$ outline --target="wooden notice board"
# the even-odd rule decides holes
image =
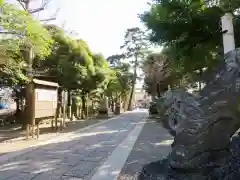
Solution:
[[[56,83],[46,81],[35,79],[34,78],[33,82],[35,86],[34,92],[35,94],[35,118],[37,119],[39,118],[54,117],[56,112],[57,107],[58,93],[58,89],[59,85]]]

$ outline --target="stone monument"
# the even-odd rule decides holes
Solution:
[[[101,101],[100,102],[99,115],[102,116],[108,116],[108,98],[107,97],[103,97]]]
[[[169,90],[158,102],[158,108],[164,116],[164,121],[168,129],[174,136],[174,141],[172,145],[172,150],[167,159],[152,163],[144,167],[139,177],[139,180],[206,180],[222,179],[227,180],[233,180],[240,176],[240,173],[231,174],[227,174],[215,177],[214,173],[229,163],[229,157],[232,157],[231,138],[236,131],[240,128],[240,113],[239,109],[240,87],[240,48],[227,53],[225,56],[225,60],[215,73],[212,80],[204,87],[200,93],[200,97],[196,97],[182,90]],[[239,171],[239,168],[236,168],[233,172]],[[177,122],[173,126],[173,120]],[[232,167],[225,167],[228,169]]]

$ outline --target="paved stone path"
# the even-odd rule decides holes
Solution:
[[[0,162],[0,180],[88,180],[95,174],[95,180],[99,169],[104,168],[100,165],[103,165],[112,153],[111,161],[113,161],[115,155],[116,156],[121,157],[121,153],[116,154],[117,150],[119,151],[119,148],[123,148],[122,142],[126,140],[130,134],[134,131],[140,122],[148,115],[144,112],[130,112],[122,115],[110,121],[105,122],[100,125],[96,126],[85,131],[74,135],[61,142],[45,145],[10,159],[5,162]],[[134,140],[130,142],[132,145],[136,142]],[[129,156],[126,152],[124,156]]]
[[[173,137],[167,132],[167,130],[162,127],[160,123],[157,122],[153,119],[148,119],[141,132],[130,154],[129,155],[124,167],[123,167],[121,172],[118,178],[118,180],[136,180],[144,165],[148,164],[155,161],[162,159],[168,155],[171,150],[171,145],[173,141]]]

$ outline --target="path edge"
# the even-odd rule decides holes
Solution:
[[[117,180],[121,172],[121,171],[125,164],[142,130],[146,123],[148,118],[147,117],[143,117],[139,122],[140,123],[136,125],[132,131],[130,131],[128,135],[117,147],[108,158],[97,170],[90,179],[91,180]],[[118,155],[121,154],[121,156]]]

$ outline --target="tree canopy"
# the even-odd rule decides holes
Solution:
[[[197,70],[207,67],[210,68],[216,63],[223,51],[222,42],[222,32],[220,24],[220,19],[224,14],[226,12],[236,12],[239,7],[239,1],[235,0],[230,1],[222,0],[218,1],[210,0],[206,1],[200,0],[192,0],[188,1],[176,0],[162,0],[153,2],[149,11],[143,13],[140,17],[142,21],[151,32],[151,41],[162,45],[168,48],[168,52],[175,58],[170,59],[174,62],[176,68],[184,74],[193,73]],[[239,13],[234,13],[234,21],[236,36],[236,43],[239,47],[240,40],[238,35],[239,33]]]
[[[6,3],[2,3],[1,6],[1,17],[0,21],[2,30],[1,33],[3,38],[1,38],[1,45],[5,45],[7,50],[8,49],[13,50],[13,49],[18,50],[22,45],[26,45],[26,44],[30,45],[33,49],[35,54],[41,57],[43,57],[49,54],[50,53],[51,41],[52,43],[51,37],[47,30],[43,27],[39,21],[35,19],[27,12],[19,9],[13,5],[11,4]]]
[[[14,6],[14,5],[2,2],[0,6],[1,6],[1,14],[0,23],[2,28],[0,32],[1,36],[0,45],[1,54],[4,54],[4,58],[6,59],[5,64],[0,67],[2,76],[7,78],[10,84],[15,84],[19,83],[21,84],[27,81],[26,71],[27,63],[23,56],[22,52],[28,50],[30,46],[33,51],[35,56],[39,59],[43,59],[50,54],[51,50],[52,40],[51,36],[46,29],[42,26],[40,22],[32,17],[28,12],[21,10]]]

